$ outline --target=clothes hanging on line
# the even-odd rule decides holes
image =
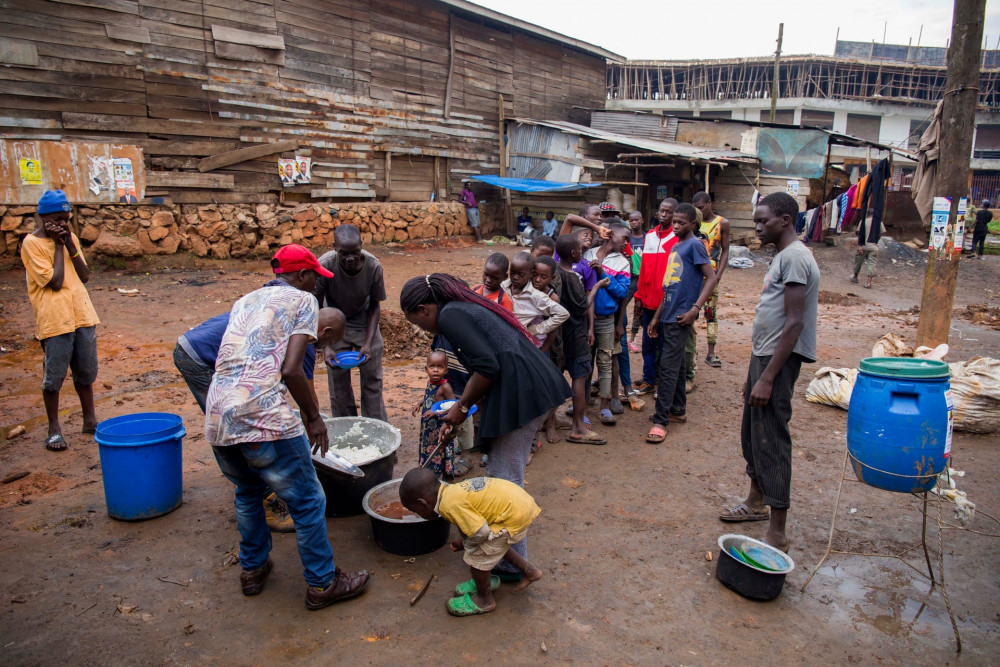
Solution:
[[[822,241],[824,234],[824,222],[826,218],[824,214],[824,207],[817,208],[817,218],[812,239],[815,241]]]
[[[857,216],[857,210],[853,204],[857,191],[857,184],[853,184],[848,190],[846,194],[847,200],[846,205],[846,209],[844,212],[844,218],[841,226],[849,228]]]
[[[845,220],[848,216],[849,207],[848,200],[849,196],[847,192],[845,192],[838,197],[839,211],[838,225],[837,230],[839,234],[843,229]]]
[[[873,212],[871,225],[859,225],[859,245],[872,244],[877,244],[880,239],[886,199],[891,177],[891,156],[880,160],[870,173],[862,200],[859,214],[865,217],[870,208]],[[864,227],[868,228],[867,238],[864,238]]]
[[[804,232],[806,225],[806,212],[800,211],[797,215],[795,226],[796,234],[800,235]]]
[[[824,207],[821,206],[810,210],[806,212],[805,234],[803,240],[807,243],[811,241],[822,241],[824,229]]]

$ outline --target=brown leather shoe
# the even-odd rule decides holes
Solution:
[[[256,570],[243,570],[240,576],[241,590],[245,596],[250,596],[259,594],[262,590],[264,582],[267,577],[270,573],[273,567],[273,563],[269,558],[262,567]]]
[[[365,591],[370,579],[370,573],[366,570],[361,570],[348,574],[337,567],[334,580],[326,589],[318,589],[311,586],[307,587],[306,598],[306,607],[310,610],[318,610],[340,601],[356,597]]]

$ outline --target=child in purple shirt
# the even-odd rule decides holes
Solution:
[[[591,267],[589,262],[581,260],[572,265],[573,271],[579,275],[588,294],[599,280],[596,271]],[[593,232],[589,229],[578,229],[574,234],[581,242],[581,247],[585,249],[589,249],[593,240]],[[554,253],[553,259],[558,263],[559,259],[558,253]]]

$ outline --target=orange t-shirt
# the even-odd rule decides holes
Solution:
[[[36,336],[40,340],[72,332],[79,328],[99,325],[99,320],[85,287],[74,267],[68,251],[63,245],[64,263],[64,276],[62,288],[56,291],[46,287],[54,273],[55,242],[51,239],[38,237],[30,233],[24,239],[21,250],[21,258],[25,267],[28,295],[36,321]],[[75,246],[78,250],[81,244],[76,236],[72,235]],[[79,258],[83,259],[82,250]]]
[[[510,296],[502,288],[489,294],[485,293],[485,286],[481,284],[472,289],[474,292],[484,297],[485,298],[495,302],[512,313],[514,313],[513,302]]]

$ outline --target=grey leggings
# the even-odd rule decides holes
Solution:
[[[535,433],[548,415],[547,412],[528,423],[497,438],[492,439],[486,471],[487,476],[508,480],[523,488],[525,468],[529,457]],[[523,558],[527,559],[527,537],[510,547]],[[519,571],[504,559],[496,568],[501,571],[514,572]]]

